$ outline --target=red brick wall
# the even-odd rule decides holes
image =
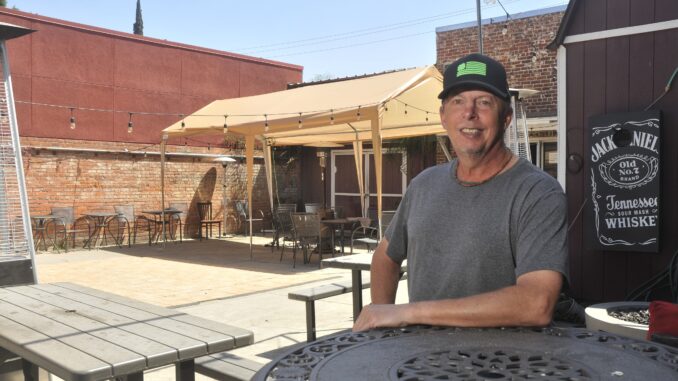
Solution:
[[[104,142],[62,141],[55,139],[31,138],[23,137],[21,141],[24,167],[31,214],[48,214],[53,206],[74,206],[77,215],[93,211],[111,211],[115,205],[134,205],[136,214],[148,209],[157,210],[161,204],[161,193],[159,145],[154,146]],[[213,217],[226,220],[226,231],[235,232],[238,227],[234,222],[235,213],[233,201],[245,199],[246,169],[244,163],[231,163],[226,168],[226,183],[222,164],[214,163],[212,157],[167,156],[165,174],[165,201],[167,206],[172,202],[184,202],[190,205],[188,215],[189,227],[184,231],[189,237],[197,233],[197,202],[213,201]],[[266,224],[270,225],[269,204],[264,170],[263,159],[255,159],[253,209],[266,212]],[[275,172],[289,180],[279,183],[280,194],[297,194],[299,168],[294,165],[289,167],[278,166]],[[207,149],[198,147],[168,146],[168,152],[181,152],[201,154],[242,154],[242,150]],[[72,147],[74,151],[50,150],[50,147]],[[224,193],[229,201],[224,211],[222,203]],[[84,149],[103,151],[99,152],[88,152]],[[255,156],[261,157],[261,152],[255,152]],[[146,156],[135,152],[147,152]]]
[[[526,113],[532,117],[556,115],[556,91],[557,87],[556,76],[556,52],[547,50],[546,46],[553,40],[564,12],[558,12],[506,21],[483,26],[483,52],[504,64],[507,70],[509,86],[513,88],[528,88],[541,91],[538,95],[525,100]],[[469,27],[437,33],[437,66],[442,72],[446,65],[463,56],[478,51],[477,27]],[[505,35],[501,32],[506,25],[507,32]]]

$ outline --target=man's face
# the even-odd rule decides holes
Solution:
[[[446,98],[440,110],[441,121],[450,139],[455,152],[459,155],[478,156],[482,157],[486,154],[502,140],[504,130],[511,120],[511,114],[507,115],[504,121],[498,121],[501,100],[491,93],[481,90],[467,90]]]

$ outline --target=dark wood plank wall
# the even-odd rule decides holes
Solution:
[[[584,203],[590,207],[585,190],[591,168],[588,162],[588,117],[598,114],[643,110],[662,92],[672,72],[678,65],[678,29],[665,31],[567,45],[567,112],[567,132],[566,141],[568,158],[573,155],[583,158],[584,166],[580,171],[576,171],[572,161],[568,162],[567,181],[568,211],[572,220]],[[573,295],[587,301],[602,301],[621,300],[632,290],[667,267],[669,260],[678,247],[678,161],[678,150],[673,147],[678,141],[678,82],[672,91],[655,106],[663,111],[661,178],[661,250],[659,254],[587,250],[584,246],[583,233],[587,227],[580,216],[573,222],[570,232],[571,284]],[[573,35],[669,20],[678,19],[678,0],[587,0],[578,2],[566,35]]]

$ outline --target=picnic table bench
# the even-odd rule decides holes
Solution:
[[[307,342],[316,341],[316,329],[315,302],[322,299],[347,293],[352,292],[353,286],[351,281],[340,281],[296,291],[288,293],[288,298],[292,300],[305,301],[306,320]],[[361,283],[361,289],[365,289],[370,287],[370,280]]]

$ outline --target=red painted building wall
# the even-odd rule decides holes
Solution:
[[[7,42],[31,214],[49,213],[52,206],[74,206],[77,215],[90,211],[111,211],[114,205],[133,205],[137,212],[146,209],[157,209],[161,206],[159,148],[162,129],[179,120],[181,114],[188,114],[216,99],[240,97],[284,90],[288,82],[301,82],[302,66],[266,60],[99,28],[31,14],[0,7],[0,21],[35,29],[35,33]],[[243,155],[243,146],[237,139],[215,136],[171,139],[167,151],[173,153],[166,165],[166,202],[185,202],[190,205],[186,233],[191,237],[197,230],[196,202],[213,201],[214,218],[223,218],[230,232],[237,230],[233,201],[245,198],[244,164],[233,164],[225,169],[213,160],[218,154]],[[255,163],[255,195],[252,202],[256,209],[269,209],[262,160]],[[76,129],[70,129],[71,106],[76,120]],[[126,132],[131,111],[134,132]],[[298,176],[298,171],[288,174]]]

